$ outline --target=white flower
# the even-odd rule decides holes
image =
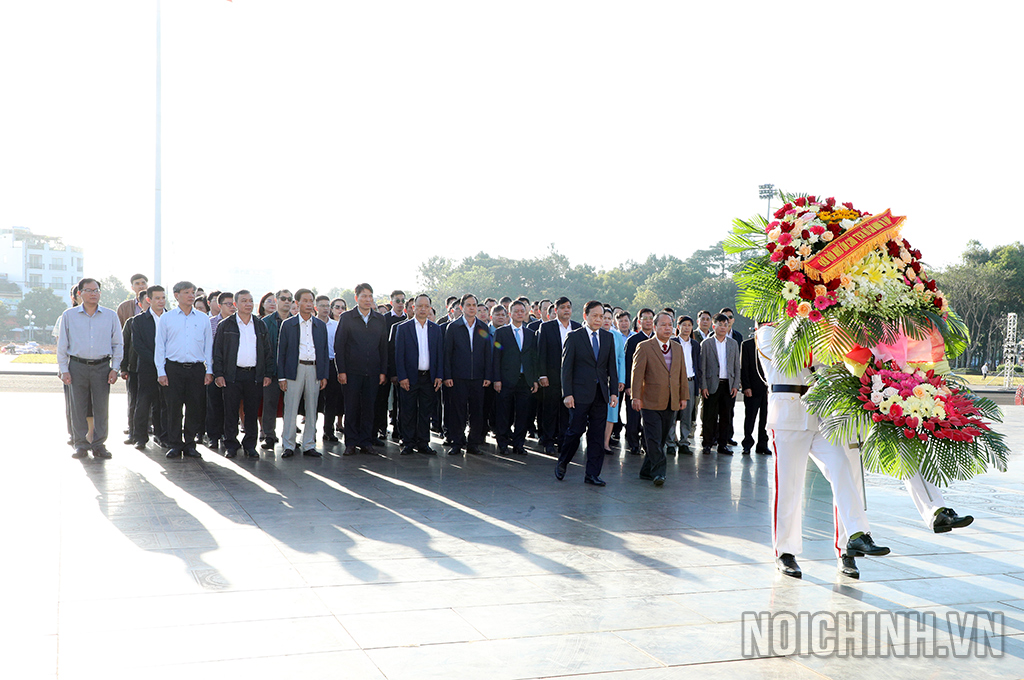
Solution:
[[[845,231],[855,226],[855,221],[848,219],[844,219],[840,221],[840,225]]]
[[[800,288],[797,284],[790,281],[784,283],[782,294],[786,300],[795,299],[799,298]]]
[[[871,400],[875,405],[881,404],[884,398],[881,392],[873,392],[871,395]]]

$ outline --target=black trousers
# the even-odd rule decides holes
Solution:
[[[400,407],[399,412],[402,443],[404,448],[415,448],[429,445],[430,439],[430,421],[435,408],[438,397],[428,370],[410,378],[410,389],[407,391],[399,387],[399,393]]]
[[[496,425],[495,432],[498,448],[511,446],[515,449],[524,448],[531,417],[533,413],[533,395],[524,377],[521,373],[516,383],[503,382],[501,392],[495,394]]]
[[[670,409],[660,410],[642,409],[644,437],[646,444],[646,452],[639,475],[653,477],[664,476],[667,468],[665,450],[666,443],[670,428],[674,423],[678,412]]]
[[[245,450],[255,449],[258,438],[259,419],[258,414],[259,405],[262,398],[262,381],[257,382],[255,370],[237,368],[235,380],[227,383],[223,390],[223,409],[225,414],[223,425],[225,448],[229,451],[237,451],[239,447],[238,435],[239,413],[239,406],[242,405],[244,413],[244,435],[240,447]]]
[[[729,440],[729,417],[731,410],[731,401],[729,380],[720,380],[717,390],[704,399],[702,419],[702,448],[711,448],[717,442],[720,449],[726,448]]]
[[[216,386],[212,381],[206,388],[207,400],[207,405],[205,425],[206,433],[211,440],[218,440],[224,438],[224,424],[225,412],[223,396],[223,389]]]
[[[379,385],[379,374],[370,375],[360,375],[349,372],[347,376],[347,383],[343,387],[345,415],[345,446],[368,447],[372,446],[375,438],[374,421],[374,407]]]
[[[574,409],[567,409],[571,415],[569,425],[559,454],[558,465],[565,470],[577,452],[584,430],[587,434],[587,457],[585,470],[586,475],[596,477],[600,475],[604,460],[604,436],[607,417],[608,404],[599,388],[595,385],[595,394],[591,396],[592,401],[586,403],[576,400]]]
[[[755,424],[757,422],[757,451],[768,451],[768,437],[766,428],[767,410],[767,392],[760,393],[756,390],[752,392],[753,396],[749,397],[744,396],[743,402],[744,406],[744,437],[742,441],[743,450],[750,450],[754,445],[754,439],[753,435]]]
[[[155,369],[141,371],[137,374],[138,378],[135,407],[134,412],[133,437],[136,442],[146,444],[149,439],[149,423],[153,423],[153,436],[158,440],[164,440],[167,434],[166,429],[166,416],[164,404],[161,395],[161,387],[158,383]]]
[[[335,425],[338,416],[344,414],[344,402],[343,387],[338,383],[336,364],[332,359],[329,363],[329,374],[326,388],[321,393],[324,403],[324,436],[335,435]]]
[[[485,437],[487,432],[495,432],[497,427],[496,418],[496,412],[497,394],[494,390],[493,385],[484,388],[484,399]]]
[[[388,419],[388,400],[391,387],[390,381],[386,381],[384,385],[380,385],[375,398],[374,415],[374,421],[373,425],[375,434],[380,433],[386,434]]]
[[[172,448],[195,448],[197,440],[204,428],[206,405],[206,391],[204,387],[204,380],[206,369],[203,363],[185,365],[167,360],[166,365],[166,372],[168,383],[164,390],[167,413],[167,439]]]
[[[128,421],[129,439],[138,441],[140,433],[136,432],[135,427],[135,419],[136,407],[138,399],[138,373],[134,371],[129,371],[126,383],[126,390],[128,401]]]
[[[641,447],[642,412],[637,412],[629,404],[626,409],[626,440],[627,448],[631,451],[639,451]]]
[[[454,379],[453,383],[451,403],[450,436],[455,447],[462,447],[467,444],[466,433],[466,426],[468,421],[469,429],[468,445],[476,446],[484,443],[485,416],[484,411],[484,388],[482,379]]]
[[[546,388],[541,388],[541,435],[540,444],[545,447],[552,446],[563,447],[570,420],[570,412],[564,405],[561,386],[552,383]]]

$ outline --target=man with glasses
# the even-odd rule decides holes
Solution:
[[[99,306],[101,284],[93,278],[83,278],[78,285],[83,304],[65,310],[61,317],[57,354],[60,378],[70,388],[74,459],[86,458],[90,447],[95,458],[105,459],[112,457],[104,445],[108,432],[109,387],[116,382],[118,374],[116,368],[122,363],[123,341],[121,326],[115,310]],[[94,419],[94,430],[92,443],[87,441],[88,426],[86,418],[90,408]]]
[[[268,375],[272,380],[271,384],[263,389],[263,400],[261,426],[263,443],[260,447],[264,450],[273,450],[278,440],[276,432],[276,424],[278,407],[282,393],[278,385],[276,372],[279,334],[281,323],[289,317],[293,298],[292,293],[287,289],[281,289],[275,295],[278,310],[261,318],[267,328],[271,349],[270,356],[274,359],[267,368]]]

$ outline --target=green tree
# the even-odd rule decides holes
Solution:
[[[10,313],[10,307],[4,302],[0,300],[0,318],[5,317]]]
[[[98,280],[101,286],[101,305],[111,308],[116,308],[120,303],[133,297],[131,289],[124,284],[122,280],[112,275],[99,279]]]
[[[53,326],[61,314],[67,307],[63,300],[51,289],[35,288],[24,296],[17,309],[17,316],[19,324],[25,324],[25,315],[31,311],[36,317],[34,324],[39,327]]]

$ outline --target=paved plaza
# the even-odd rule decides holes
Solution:
[[[553,479],[553,459],[533,449],[526,458],[511,456],[401,456],[392,443],[378,456],[340,457],[341,446],[327,448],[323,459],[228,460],[202,447],[204,460],[167,460],[155,445],[142,454],[111,436],[112,461],[73,460],[67,447],[60,387],[39,384],[44,378],[0,376],[0,408],[5,424],[3,677],[11,680],[105,678],[420,680],[572,677],[593,680],[661,680],[671,678],[1020,678],[1024,671],[1024,407],[1006,405],[1004,430],[1014,451],[1008,473],[991,473],[949,489],[949,505],[977,518],[973,526],[938,536],[925,527],[899,481],[868,474],[868,511],[875,539],[894,551],[888,558],[860,558],[861,580],[838,577],[833,556],[831,490],[815,469],[808,476],[802,580],[786,579],[775,572],[769,526],[770,456],[672,456],[663,489],[637,479],[641,459],[621,454],[605,459],[605,489],[584,485],[582,466],[573,464],[562,483]],[[914,643],[885,643],[878,627],[865,630],[847,656],[761,647],[749,658],[743,612],[851,612],[871,616],[893,610],[897,621],[931,611],[922,655]],[[995,636],[983,637],[963,656],[931,657],[949,648],[949,628],[971,612],[1002,612]],[[111,398],[112,430],[122,431],[126,399],[119,389]]]

